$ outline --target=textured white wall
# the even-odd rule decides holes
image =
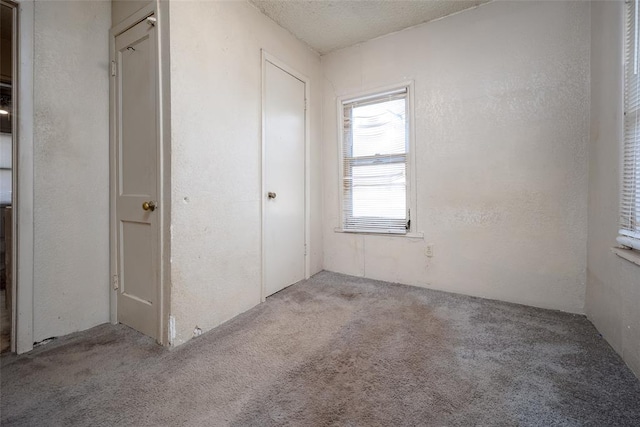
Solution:
[[[640,376],[640,267],[620,258],[611,252],[611,247],[616,246],[619,212],[619,189],[623,110],[623,71],[622,66],[624,19],[624,2],[592,2],[591,65],[591,140],[589,149],[588,268],[586,299],[586,311],[589,318],[612,346],[635,372]]]
[[[260,241],[261,219],[261,47],[311,79],[311,230],[311,273],[322,269],[321,188],[320,105],[321,92],[320,59],[316,54],[246,2],[170,2],[171,34],[172,187],[171,276],[172,280],[171,313],[176,319],[175,346],[190,339],[195,327],[207,330],[260,303],[261,264]]]
[[[589,78],[590,8],[587,2],[493,2],[465,12],[322,56],[325,79],[323,116],[324,172],[324,268],[333,271],[579,313],[583,312],[586,275],[587,148],[589,132]],[[339,226],[338,155],[335,97],[411,79],[415,81],[415,107],[418,213],[412,216],[425,240],[335,233],[334,228]],[[434,244],[434,258],[425,257],[426,243]]]
[[[108,113],[108,33],[111,23],[110,1],[44,1],[35,3],[34,88],[34,312],[34,341],[89,328],[108,321],[109,251],[109,187],[108,154],[109,142]]]

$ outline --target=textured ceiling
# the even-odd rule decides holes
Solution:
[[[437,19],[487,2],[490,0],[459,1],[445,0],[345,0],[340,1],[312,0],[249,0],[265,14],[315,50],[322,54],[425,22]]]

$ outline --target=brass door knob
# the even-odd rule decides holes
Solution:
[[[155,210],[157,206],[155,202],[153,201],[144,201],[142,205],[143,210],[148,211],[153,211]]]
[[[268,192],[268,198],[271,199],[275,199],[276,197],[276,193],[274,192]]]

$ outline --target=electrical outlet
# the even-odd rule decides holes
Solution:
[[[434,256],[433,249],[433,245],[430,244],[426,246],[425,251],[425,255],[428,257],[432,257]]]

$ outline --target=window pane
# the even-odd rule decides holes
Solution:
[[[627,2],[627,12],[625,58],[625,97],[624,138],[622,180],[620,207],[620,224],[621,234],[636,237],[640,236],[640,79],[638,61],[640,55],[639,46],[639,37],[637,25],[639,16],[637,8],[638,1]]]
[[[395,219],[406,219],[406,163],[396,163],[362,166],[356,166],[352,168],[352,217],[371,217]]]
[[[342,125],[343,137],[343,229],[350,230],[383,233],[405,234],[408,230],[407,160],[408,146],[407,118],[406,113],[408,103],[406,87],[396,90],[366,97],[343,104],[343,121]]]
[[[370,156],[381,154],[397,154],[406,152],[406,124],[405,120],[406,106],[406,99],[395,99],[378,103],[354,107],[352,111],[352,128],[353,157]]]

